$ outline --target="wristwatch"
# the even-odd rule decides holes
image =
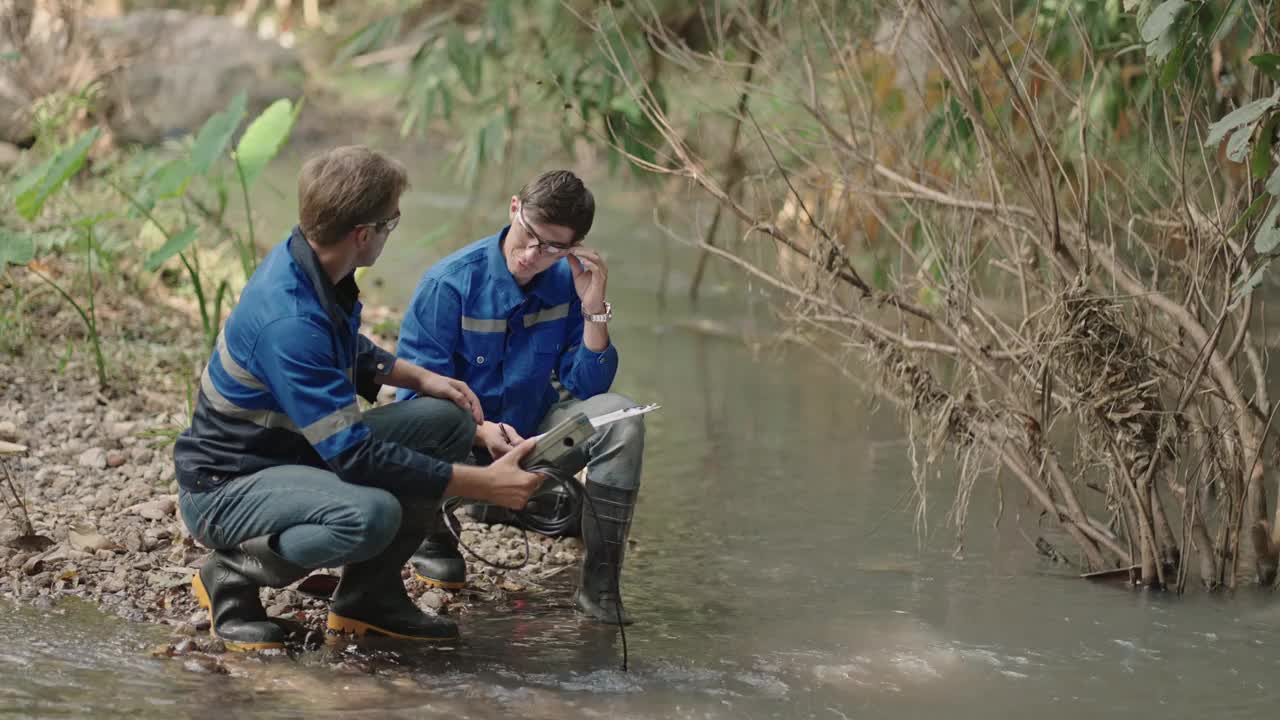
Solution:
[[[584,313],[584,319],[589,322],[602,323],[606,323],[612,319],[613,315],[611,304],[607,301],[603,301],[606,311],[602,314],[594,314]]]

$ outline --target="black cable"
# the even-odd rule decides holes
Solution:
[[[531,557],[531,552],[527,529],[523,523],[523,519],[517,515],[516,520],[520,523],[524,545],[524,556],[518,563],[509,565],[499,564],[484,557],[464,543],[460,537],[461,533],[454,530],[453,524],[450,520],[450,514],[454,508],[461,504],[461,500],[457,498],[451,498],[441,505],[441,510],[446,528],[457,544],[474,558],[491,567],[504,571],[521,569],[527,565]]]
[[[527,565],[531,556],[528,534],[529,530],[525,510],[511,512],[521,530],[525,546],[524,558],[518,563],[513,565],[502,565],[489,560],[462,542],[459,531],[455,531],[449,514],[462,503],[460,498],[450,498],[440,505],[446,528],[461,548],[488,566],[504,571],[520,569]],[[629,663],[629,653],[624,624],[622,618],[624,612],[620,588],[621,561],[614,562],[613,588],[615,599],[616,623],[620,634],[622,646],[622,671],[627,672]],[[560,483],[571,497],[575,498],[580,509],[584,500],[595,524],[598,536],[604,537],[598,514],[588,493],[575,481],[562,479],[549,473],[543,473],[547,480]],[[568,525],[573,518],[571,513],[568,520],[553,524],[539,523],[533,524],[555,528]],[[624,545],[620,552],[625,550],[626,537],[622,541]],[[584,558],[586,550],[584,542]]]

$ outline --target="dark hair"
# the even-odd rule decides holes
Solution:
[[[393,211],[400,196],[408,186],[407,172],[401,163],[363,145],[333,148],[309,159],[302,167],[298,181],[299,216],[302,230],[308,239],[321,246],[336,244],[356,225],[384,220]]]
[[[574,234],[573,242],[579,242],[588,234],[593,222],[595,207],[593,195],[576,175],[566,170],[555,170],[542,173],[526,184],[518,193],[521,204],[528,207],[526,212],[533,215],[529,220],[571,228]]]

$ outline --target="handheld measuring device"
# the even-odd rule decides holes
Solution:
[[[661,407],[657,403],[627,408],[588,419],[584,413],[576,413],[536,438],[535,448],[523,458],[520,464],[523,469],[532,472],[544,469],[551,470],[570,470],[563,466],[577,447],[588,440],[596,431],[619,420],[645,414]],[[581,468],[572,468],[571,473]]]

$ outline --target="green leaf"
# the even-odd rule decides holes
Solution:
[[[0,227],[0,275],[4,274],[8,264],[21,266],[29,263],[34,259],[36,250],[34,237],[28,234],[14,231],[8,228]]]
[[[400,29],[400,14],[394,14],[385,18],[372,22],[346,38],[342,43],[339,51],[334,60],[335,64],[342,64],[354,57],[380,46],[388,40],[398,36]]]
[[[304,103],[300,101],[296,107],[287,99],[280,99],[271,105],[247,127],[236,148],[235,157],[243,173],[246,187],[250,187],[268,163],[273,159],[290,135],[295,120]]]
[[[481,55],[479,50],[471,47],[466,41],[461,32],[456,28],[448,35],[447,48],[447,56],[456,69],[462,82],[472,95],[478,95],[480,91]]]
[[[1249,58],[1250,62],[1274,81],[1280,82],[1280,54],[1270,53],[1255,55]]]
[[[1261,284],[1265,271],[1269,268],[1270,262],[1266,262],[1260,266],[1247,278],[1241,281],[1235,288],[1235,297],[1230,309],[1234,309],[1238,303],[1246,298]]]
[[[1234,162],[1238,163],[1243,161],[1249,151],[1249,143],[1254,131],[1254,127],[1251,123],[1241,127],[1233,133],[1227,144],[1226,154],[1228,159]]]
[[[1251,171],[1254,177],[1265,177],[1272,171],[1273,163],[1271,156],[1275,128],[1280,121],[1280,114],[1275,114],[1263,126],[1257,142],[1255,143],[1251,163]]]
[[[98,138],[101,131],[99,127],[94,127],[84,133],[69,147],[59,152],[49,160],[34,169],[15,184],[15,205],[19,213],[27,220],[32,220],[38,216],[49,197],[63,186],[83,165],[87,157],[89,149]]]
[[[0,61],[16,61],[21,58],[21,54],[17,51],[8,51],[6,52],[0,53]]]
[[[148,256],[143,267],[149,272],[154,272],[168,260],[182,252],[195,241],[197,226],[189,226],[177,234],[170,237],[163,246]]]
[[[1280,217],[1280,203],[1275,203],[1267,216],[1261,224],[1255,237],[1254,244],[1255,251],[1261,255],[1270,253],[1280,246],[1280,227],[1277,227],[1277,221]]]
[[[1261,211],[1271,199],[1266,196],[1260,196],[1254,200],[1240,217],[1227,232],[1227,236],[1233,236],[1245,227],[1249,221]]]
[[[1142,26],[1140,32],[1143,40],[1148,43],[1147,50],[1148,56],[1157,62],[1163,62],[1173,50],[1176,36],[1174,25],[1180,13],[1188,4],[1186,0],[1167,0],[1154,9]]]
[[[192,175],[192,165],[186,158],[176,158],[156,168],[149,176],[147,181],[150,189],[156,196],[168,198],[178,197],[184,194]]]
[[[1210,41],[1210,45],[1215,45],[1226,39],[1234,28],[1241,17],[1245,9],[1245,3],[1239,0],[1230,0],[1229,5],[1225,13],[1219,17],[1217,27]]]
[[[1255,122],[1264,114],[1280,102],[1280,93],[1272,96],[1258,99],[1239,107],[1218,121],[1210,125],[1205,147],[1216,147],[1229,132],[1242,125]]]
[[[246,111],[247,94],[242,90],[233,99],[226,109],[211,116],[204,124],[198,133],[190,157],[192,173],[204,175],[225,152],[230,143],[232,137],[242,121]]]

